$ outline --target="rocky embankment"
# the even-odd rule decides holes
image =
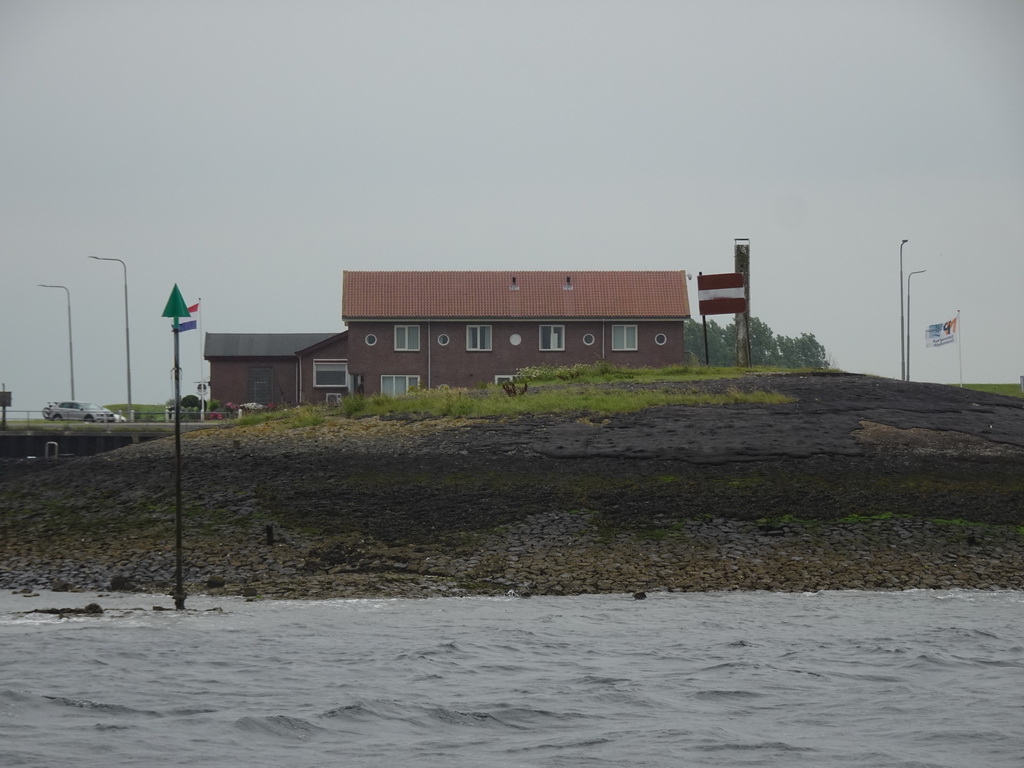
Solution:
[[[1024,401],[965,390],[848,375],[778,375],[670,386],[709,389],[735,387],[778,391],[796,398],[792,404],[660,408],[605,419],[586,416],[471,421],[336,419],[301,429],[214,427],[183,439],[184,574],[190,591],[300,598],[504,593],[563,594],[673,590],[772,589],[1024,588]],[[81,459],[56,461],[30,474],[9,466],[0,487],[0,587],[168,591],[174,577],[174,443],[168,439]]]

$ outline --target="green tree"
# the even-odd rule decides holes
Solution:
[[[830,355],[811,333],[804,333],[797,337],[787,337],[775,334],[767,324],[758,318],[752,316],[750,324],[751,361],[753,365],[786,368],[827,368],[832,366]],[[709,318],[707,324],[708,348],[710,352],[708,363],[713,366],[734,366],[736,361],[735,322],[722,326]],[[688,354],[693,356],[694,362],[704,362],[706,358],[702,322],[691,321],[686,324],[684,331],[684,344]]]
[[[725,329],[710,318],[707,321],[707,335],[708,347],[710,351],[709,364],[715,366],[730,366],[735,364],[735,344],[734,339],[730,342],[725,335]],[[693,357],[693,362],[701,363],[705,362],[705,355],[704,332],[702,323],[697,321],[690,321],[684,325],[684,350]]]

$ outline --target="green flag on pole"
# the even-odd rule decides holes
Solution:
[[[183,317],[187,318],[191,316],[187,306],[181,294],[177,284],[175,284],[161,317],[174,318],[174,327],[178,328],[178,319]]]

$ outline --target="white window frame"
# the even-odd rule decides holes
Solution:
[[[337,359],[313,359],[313,384],[314,388],[329,388],[348,387],[348,379],[347,360]],[[340,383],[321,384],[318,379],[321,366],[342,366],[344,369],[344,380]]]
[[[544,324],[539,326],[539,351],[565,351],[565,326],[560,324]],[[545,346],[545,334],[546,330],[548,334],[548,346]],[[557,346],[554,340],[554,336],[558,337]]]
[[[406,394],[410,388],[419,386],[420,377],[417,375],[402,375],[382,375],[380,391],[383,394],[397,395]],[[401,383],[403,387],[401,391],[397,391],[398,379],[405,380]],[[390,388],[386,384],[386,380],[390,380]]]
[[[611,326],[611,347],[612,351],[637,351],[638,347],[637,340],[637,325],[633,324],[616,324]]]
[[[490,325],[466,325],[466,351],[492,351],[492,331]]]
[[[515,381],[515,376],[511,374],[505,375],[494,375],[494,383],[499,384],[507,383]]]
[[[401,351],[416,352],[420,351],[420,342],[419,325],[394,325],[394,351]],[[413,333],[415,337],[414,342],[410,344],[410,333]]]

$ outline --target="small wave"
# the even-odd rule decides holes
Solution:
[[[842,672],[832,671],[828,673],[827,677],[831,679],[871,682],[892,683],[903,683],[907,681],[904,678],[899,676],[868,672]],[[826,677],[824,674],[820,676]]]
[[[484,653],[489,656],[488,649],[472,647],[472,643],[464,646],[450,640],[434,647],[410,651],[397,654],[396,659],[417,661],[425,659],[446,661],[451,660],[473,659]]]
[[[478,726],[492,724],[497,722],[493,716],[488,713],[482,712],[465,712],[438,707],[429,711],[429,715],[433,718],[447,725],[457,725]]]
[[[765,665],[753,662],[740,660],[742,661],[727,661],[714,664],[702,668],[698,671],[703,672],[731,671],[736,670],[752,670],[761,668]]]
[[[427,730],[435,730],[438,723],[453,726],[497,726],[518,730],[556,726],[563,723],[573,723],[588,716],[574,712],[559,712],[548,710],[519,707],[500,707],[492,710],[466,711],[440,706],[406,704],[394,701],[363,701],[354,704],[335,708],[322,713],[319,717],[343,723],[358,723],[364,725],[380,721],[397,722]]]
[[[400,722],[413,722],[420,713],[419,709],[415,707],[410,707],[399,702],[388,700],[373,700],[371,701],[361,701],[353,704],[337,707],[320,713],[320,718],[338,721],[365,724],[379,721]]]
[[[159,717],[160,713],[152,710],[140,710],[121,705],[104,703],[83,699],[77,699],[55,696],[44,696],[42,698],[56,705],[100,712],[109,714],[124,715],[155,716]]]
[[[327,730],[304,719],[280,715],[257,717],[249,716],[241,718],[234,723],[235,727],[244,732],[260,736],[267,736],[277,739],[288,739],[298,741],[305,741],[318,735]]]
[[[632,681],[626,678],[595,675],[588,674],[581,677],[578,682],[583,685],[587,686],[602,687],[612,687],[631,683]]]
[[[784,753],[815,752],[815,747],[804,747],[778,741],[765,741],[744,743],[734,742],[728,742],[700,745],[696,747],[697,750],[707,752],[732,751],[740,752],[765,750]]]
[[[944,657],[931,653],[922,653],[917,655],[904,664],[904,667],[914,669],[937,668],[951,668],[968,665],[970,663],[953,658]]]
[[[871,655],[898,655],[907,653],[905,648],[889,646],[879,644],[871,645],[866,645],[863,644],[854,646],[854,652],[858,657],[860,654]]]
[[[494,719],[506,726],[518,729],[528,729],[542,726],[553,727],[560,725],[573,725],[582,720],[588,720],[591,716],[578,712],[559,712],[551,710],[515,707],[496,710],[492,715]]]
[[[692,695],[696,698],[721,700],[750,699],[763,698],[766,694],[748,690],[726,690],[710,689],[697,691]]]

